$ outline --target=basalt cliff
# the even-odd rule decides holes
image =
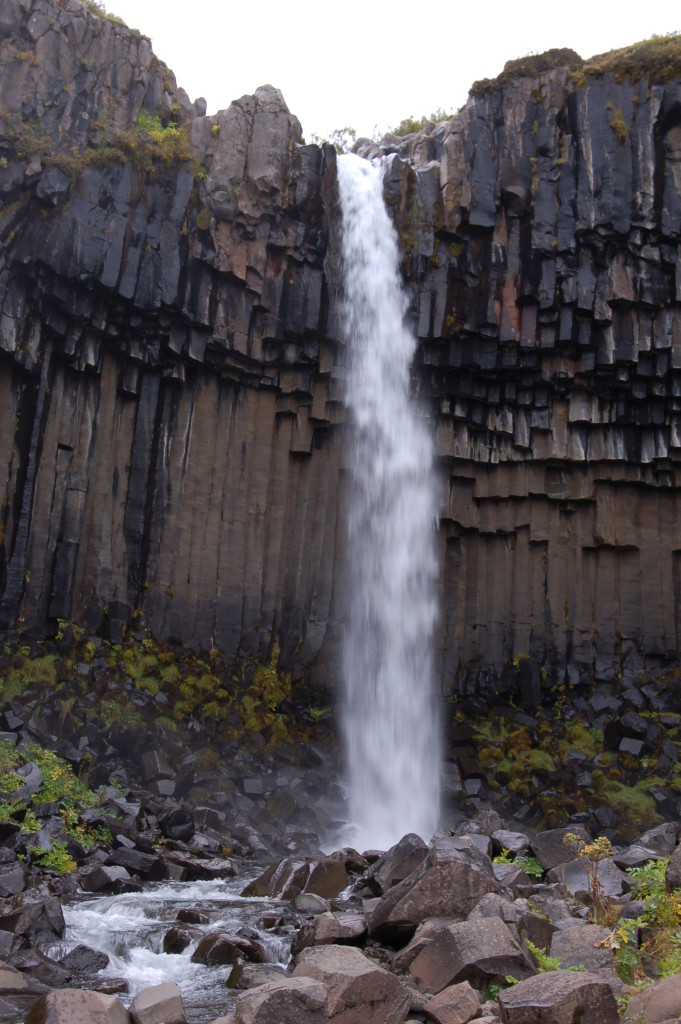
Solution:
[[[143,37],[77,0],[4,0],[0,17],[0,627],[49,635],[63,618],[116,638],[127,627],[232,655],[265,652],[278,636],[285,662],[333,686],[338,640],[351,596],[343,582],[348,424],[343,395],[346,352],[341,323],[342,287],[334,150],[306,144],[279,91],[267,85],[212,117],[189,99]],[[679,659],[681,624],[681,41],[670,38],[585,63],[568,50],[514,64],[497,81],[478,83],[460,113],[415,135],[359,145],[363,154],[388,153],[385,192],[400,237],[411,318],[419,341],[413,386],[436,437],[441,509],[438,539],[441,609],[435,648],[442,693],[512,688],[523,669],[533,688],[552,683],[624,680]]]

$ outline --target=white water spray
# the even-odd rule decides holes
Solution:
[[[351,356],[346,402],[352,413],[356,435],[352,457],[348,525],[350,607],[343,654],[345,689],[344,722],[354,843],[360,848],[387,848],[409,831],[429,840],[438,823],[440,796],[440,741],[432,678],[432,636],[436,617],[434,532],[437,510],[431,438],[410,397],[410,368],[417,342],[404,323],[407,303],[399,278],[397,237],[384,204],[382,190],[383,168],[349,154],[338,158],[338,178],[343,221],[343,250],[345,293],[345,330]]]

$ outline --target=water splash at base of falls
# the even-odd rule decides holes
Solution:
[[[434,532],[437,512],[432,437],[411,396],[410,369],[417,341],[405,324],[406,303],[398,268],[399,256],[396,235],[382,197],[383,168],[349,154],[338,158],[338,177],[342,216],[346,338],[351,355],[346,397],[354,425],[348,521],[349,597],[348,624],[343,644],[344,725],[354,846],[386,848],[410,831],[429,839],[438,824],[440,800],[440,736],[433,689],[432,640],[436,617]]]

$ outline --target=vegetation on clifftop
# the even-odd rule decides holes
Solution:
[[[582,57],[573,50],[568,48],[553,48],[540,54],[533,54],[520,58],[507,61],[504,66],[504,70],[495,79],[484,79],[474,82],[470,91],[471,95],[480,96],[493,92],[523,77],[535,77],[542,73],[559,68],[567,67],[573,70],[581,69],[585,63]]]
[[[495,78],[476,81],[469,92],[474,96],[481,96],[491,93],[524,77],[535,77],[545,72],[560,68],[570,69],[574,81],[579,85],[583,85],[589,76],[600,77],[612,72],[617,82],[628,78],[635,82],[646,76],[651,83],[661,83],[681,75],[681,35],[674,33],[665,36],[655,36],[627,47],[601,54],[585,60],[573,50],[565,48],[555,48],[540,54],[534,54],[506,62],[503,72]]]

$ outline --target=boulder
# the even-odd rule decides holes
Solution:
[[[429,1020],[433,1020],[437,1024],[466,1024],[480,1015],[480,1001],[476,992],[468,982],[464,981],[458,984],[447,987],[427,1002],[423,1008],[423,1012]]]
[[[206,858],[198,857],[176,851],[164,851],[163,858],[167,873],[174,867],[178,868],[181,875],[179,880],[186,881],[208,880],[230,878],[235,876],[237,872],[233,862],[226,858],[216,857]]]
[[[24,1024],[130,1024],[130,1016],[120,1000],[116,996],[76,989],[64,989],[50,992],[41,996],[32,1004]]]
[[[118,865],[100,865],[81,877],[81,886],[85,892],[122,891],[132,880],[131,875],[125,867]]]
[[[623,1017],[623,1022],[634,1024],[661,1024],[661,1022],[681,1018],[681,974],[675,974],[654,983],[637,995],[629,1002]]]
[[[240,959],[246,959],[255,963],[261,963],[265,961],[265,954],[263,949],[259,944],[239,935],[223,932],[211,932],[201,939],[191,957],[192,962],[213,966],[231,964]]]
[[[81,944],[60,958],[59,963],[68,970],[76,973],[85,972],[94,972],[102,969],[108,965],[109,957],[104,953],[82,944]]]
[[[498,893],[487,893],[478,903],[470,913],[469,918],[480,917],[500,917],[508,926],[516,926],[522,915],[522,910],[508,897]]]
[[[583,860],[579,858],[575,858],[558,865],[547,872],[547,883],[560,882],[567,886],[573,895],[579,892],[590,892],[591,885],[586,872]],[[612,858],[606,858],[599,863],[599,878],[602,888],[603,896],[608,897],[618,896],[631,888],[631,882],[615,863]]]
[[[652,860],[657,859],[659,855],[649,847],[645,847],[639,844],[635,844],[623,850],[614,852],[612,860],[620,869],[625,870],[631,867],[638,867]]]
[[[326,1006],[327,988],[322,982],[308,977],[294,977],[265,983],[255,988],[239,994],[237,998],[235,1017],[236,1024],[327,1024]]]
[[[32,948],[12,954],[11,958],[12,966],[21,972],[20,976],[41,983],[35,994],[41,994],[44,987],[58,988],[67,985],[71,979],[71,972],[61,964],[47,956],[38,949]],[[0,981],[0,991],[4,990]]]
[[[135,996],[130,1006],[130,1015],[134,1024],[185,1024],[187,1020],[179,987],[174,982],[167,982],[144,989]]]
[[[424,861],[428,853],[428,847],[418,835],[411,833],[406,835],[377,860],[371,866],[362,879],[376,896],[381,896],[391,888],[405,878]]]
[[[402,1024],[406,1017],[410,1006],[409,994],[395,976],[371,961],[357,948],[349,946],[330,945],[310,948],[303,951],[293,972],[294,977],[309,977],[321,982],[328,988],[327,1015],[337,1024],[398,1024]]]
[[[177,841],[188,842],[193,836],[195,829],[194,815],[187,809],[182,807],[180,808],[174,808],[161,815],[158,820],[158,823],[163,835],[167,838]]]
[[[165,871],[163,861],[158,855],[141,852],[136,849],[129,849],[121,846],[110,854],[108,860],[108,864],[123,867],[132,874],[138,875],[146,881],[159,881],[165,878]]]
[[[26,886],[26,869],[22,863],[17,862],[11,864],[3,865],[0,871],[0,897],[5,898],[23,892]]]
[[[575,834],[586,842],[591,838],[583,827],[579,826],[569,828],[560,828],[544,831],[531,838],[530,847],[535,857],[539,860],[543,869],[547,872],[559,865],[575,859],[575,849],[567,845],[564,841],[564,837],[569,833]]]
[[[611,929],[593,924],[579,924],[575,926],[554,932],[551,939],[550,956],[562,958],[561,968],[565,969],[583,966],[588,972],[606,968],[613,969],[613,949],[601,943],[611,935]]]
[[[495,852],[500,853],[505,849],[515,856],[526,854],[529,849],[529,837],[523,833],[510,831],[505,829],[497,829],[492,834],[492,839]]]
[[[586,972],[549,971],[519,982],[500,993],[499,1003],[503,1024],[592,1024],[620,1024],[616,1000],[611,986],[599,977]]]
[[[27,978],[18,970],[14,967],[0,960],[0,991],[3,995],[12,994],[25,994],[31,991]]]
[[[367,935],[367,921],[363,914],[353,911],[344,911],[332,912],[328,911],[317,916],[314,923],[314,944],[318,945],[327,944],[343,944],[360,945]]]
[[[449,925],[441,930],[413,961],[409,968],[409,973],[420,991],[436,994],[449,985],[466,980],[486,984],[496,979],[511,975],[517,978],[527,977],[533,970],[526,954],[506,924],[497,918],[475,918]]]
[[[428,917],[445,916],[457,920],[464,919],[487,892],[499,892],[499,886],[494,876],[491,861],[477,847],[469,835],[438,840],[419,867],[381,898],[370,919],[369,928],[371,933],[386,941],[402,944],[412,936],[418,924]]]
[[[260,986],[268,982],[281,980],[288,976],[283,967],[277,964],[268,963],[262,964],[237,963],[233,966],[226,983],[228,988],[244,991]]]
[[[288,857],[267,869],[264,873],[247,885],[242,892],[243,896],[270,897],[287,900],[295,899],[300,893],[312,893],[324,899],[336,898],[348,884],[348,876],[343,862],[332,857],[316,859]]]
[[[176,926],[172,926],[166,933],[163,940],[163,949],[164,953],[173,954],[179,954],[183,952],[191,942],[191,936],[189,932]]]
[[[638,840],[639,844],[655,851],[657,857],[663,857],[673,852],[677,844],[677,839],[680,828],[679,822],[666,822],[647,831],[640,836]]]
[[[32,944],[44,942],[52,943],[63,935],[65,924],[61,904],[57,898],[36,891],[19,894],[2,901],[0,908],[0,930],[13,932],[15,936],[22,936]]]
[[[392,962],[393,969],[398,972],[406,971],[419,954],[441,930],[455,922],[448,918],[428,918],[418,926],[414,935],[408,944],[394,955]]]
[[[521,915],[517,925],[519,936],[523,939],[527,939],[541,949],[546,949],[550,948],[552,936],[558,927],[548,917],[537,913],[528,912]]]

